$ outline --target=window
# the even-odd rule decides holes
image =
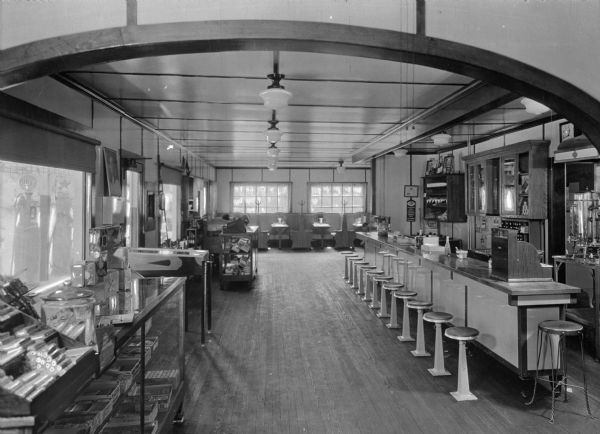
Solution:
[[[19,278],[27,285],[70,275],[71,264],[83,260],[84,256],[86,213],[85,215],[86,172],[5,161],[0,161],[0,274]]]
[[[314,213],[322,212],[327,213],[343,213],[341,212],[351,213],[364,212],[366,201],[366,183],[316,183],[310,185],[310,207],[309,212]]]
[[[179,239],[179,237],[181,222],[180,215],[181,217],[181,187],[177,185],[165,183],[163,186],[163,193],[164,207],[161,212],[162,216],[161,223],[161,245],[168,245],[172,242]]]
[[[276,213],[280,212],[285,213],[290,212],[290,183],[232,183],[232,212],[237,212],[246,214],[253,213]]]

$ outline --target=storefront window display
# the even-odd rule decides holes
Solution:
[[[0,160],[0,275],[18,278],[30,285],[69,275],[71,264],[84,258],[85,196],[85,186],[86,176],[85,172],[4,161]]]
[[[0,160],[0,274],[18,278],[29,285],[68,275],[72,264],[84,258],[85,194],[85,173],[77,171],[24,164]]]

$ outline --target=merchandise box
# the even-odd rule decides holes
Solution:
[[[144,389],[145,391],[145,398],[146,402],[150,403],[154,403],[158,405],[159,412],[167,411],[169,408],[172,391],[173,387],[168,383],[161,384],[145,385]],[[130,392],[130,396],[139,396],[139,385],[135,384]]]
[[[121,386],[118,381],[114,381],[102,379],[98,379],[93,381],[76,397],[76,401],[95,400],[99,400],[108,399],[113,405],[120,395]]]

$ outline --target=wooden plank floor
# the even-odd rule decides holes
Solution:
[[[342,280],[344,258],[337,252],[329,248],[322,251],[302,252],[273,249],[259,253],[259,272],[253,284],[231,285],[223,292],[213,285],[213,328],[210,340],[204,348],[199,343],[199,314],[192,298],[189,331],[186,336],[186,394],[184,407],[186,423],[172,432],[199,433],[503,433],[514,432],[545,433],[600,433],[600,420],[586,417],[583,393],[575,388],[567,403],[558,402],[555,425],[546,422],[550,412],[550,395],[543,390],[533,407],[524,407],[521,393],[530,390],[530,384],[519,380],[516,375],[477,349],[473,349],[469,358],[471,389],[478,397],[478,401],[456,402],[448,393],[456,390],[457,346],[451,341],[445,341],[446,366],[454,375],[447,377],[433,377],[426,371],[433,363],[432,358],[414,358],[410,353],[415,344],[396,341],[398,330],[389,330]],[[600,416],[600,365],[588,357],[592,414]],[[433,351],[433,329],[426,324],[427,349]],[[573,376],[579,372],[574,365],[574,355],[570,353]]]

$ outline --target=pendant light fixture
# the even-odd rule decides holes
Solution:
[[[451,135],[447,134],[444,130],[443,132],[436,134],[432,136],[431,137],[433,141],[434,145],[442,146],[447,145],[449,144],[451,137]]]
[[[344,173],[346,168],[344,167],[342,159],[341,161],[340,159],[339,164],[336,168],[336,170],[338,174],[342,174]]]
[[[265,91],[260,92],[259,96],[261,97],[265,106],[266,107],[272,110],[277,110],[286,107],[292,95],[292,93],[286,90],[285,87],[280,84],[280,81],[285,78],[285,74],[279,74],[278,66],[279,62],[279,51],[274,51],[273,57],[274,62],[273,67],[274,73],[266,75],[272,82]]]
[[[270,125],[268,129],[264,132],[267,142],[272,145],[278,143],[282,136],[282,132],[277,128],[278,121],[276,118],[276,112],[274,109],[272,112],[272,119],[268,122]]]

